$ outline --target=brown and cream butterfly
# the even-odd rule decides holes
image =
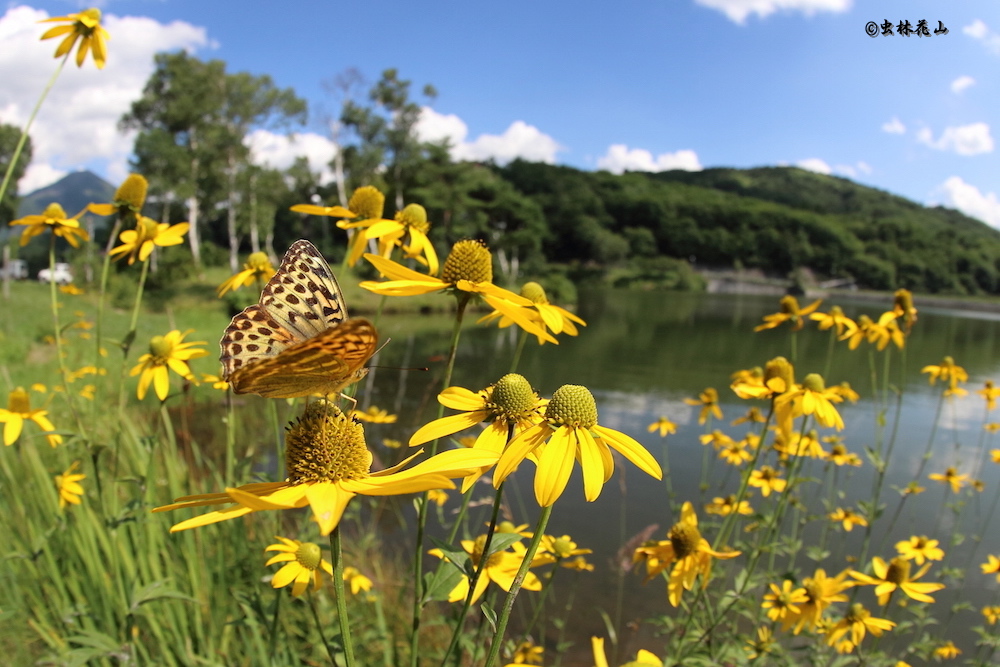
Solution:
[[[275,274],[264,288],[258,303],[247,308],[233,318],[221,340],[222,378],[229,381],[236,394],[253,393],[270,398],[291,398],[317,394],[335,394],[368,374],[365,364],[376,351],[379,337],[374,326],[368,319],[348,317],[343,295],[334,275],[321,253],[308,240],[298,240],[290,247]]]

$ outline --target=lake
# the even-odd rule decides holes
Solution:
[[[728,424],[756,404],[766,413],[764,401],[742,401],[729,388],[731,372],[762,365],[777,355],[790,356],[788,325],[754,334],[763,315],[779,310],[777,297],[581,289],[577,313],[589,323],[576,338],[560,336],[560,345],[540,346],[530,339],[517,369],[546,397],[564,383],[588,386],[597,400],[600,424],[634,436],[663,462],[666,446],[676,506],[687,499],[694,503],[706,537],[711,543],[717,529],[702,507],[715,496],[736,492],[738,473],[720,460],[710,464],[707,491],[699,490],[705,449],[697,438],[707,430],[697,423],[699,408],[683,403],[707,387],[717,388],[725,421],[713,425],[739,440],[749,429]],[[935,617],[968,658],[976,653],[971,626],[983,624],[980,607],[998,602],[996,577],[979,572],[987,554],[1000,554],[1000,535],[990,530],[980,545],[967,535],[981,530],[1000,487],[1000,467],[980,452],[1000,445],[983,429],[985,401],[975,393],[985,380],[1000,377],[995,351],[1000,340],[1000,317],[990,314],[920,307],[919,319],[907,341],[905,370],[900,374],[900,352],[892,349],[890,379],[903,395],[897,437],[881,495],[886,510],[874,527],[868,556],[895,557],[894,543],[915,534],[939,539],[947,554],[944,563],[935,563],[922,581],[945,581],[949,587],[936,594]],[[585,503],[578,472],[556,506],[547,533],[571,535],[580,547],[593,548],[594,573],[559,572],[556,593],[561,603],[573,596],[572,631],[565,637],[578,642],[576,656],[588,656],[590,634],[607,636],[600,609],[614,619],[630,660],[638,647],[663,655],[663,640],[650,639],[648,628],[633,632],[628,623],[676,611],[667,602],[664,581],[657,579],[643,587],[641,573],[621,573],[614,556],[628,539],[655,523],[654,539],[663,539],[676,518],[665,486],[622,460],[597,502]],[[392,338],[375,363],[390,367],[431,366],[429,373],[376,369],[359,390],[361,405],[375,404],[401,416],[398,425],[368,427],[369,438],[407,439],[414,429],[433,418],[450,334],[450,319],[440,314],[429,318],[382,318],[381,335]],[[803,475],[816,479],[799,486],[799,496],[813,514],[825,515],[824,502],[832,491],[843,494],[832,505],[846,508],[871,498],[875,471],[865,456],[865,446],[875,446],[878,405],[872,401],[869,343],[852,352],[842,341],[834,347],[826,384],[849,381],[862,398],[858,403],[838,406],[846,423],[843,443],[866,461],[862,468],[839,468],[833,486],[821,460],[806,460]],[[476,325],[472,316],[463,332],[452,384],[478,390],[508,373],[519,332]],[[891,533],[886,530],[902,496],[892,487],[903,488],[915,478],[933,426],[943,385],[930,386],[922,367],[938,363],[948,354],[969,372],[968,396],[944,402],[930,458],[918,481],[927,491],[907,499]],[[865,565],[849,561],[860,556],[864,528],[845,533],[820,517],[806,526],[803,536],[807,547],[824,539],[830,554],[817,564],[800,551],[795,564],[806,577],[818,566],[830,573]],[[797,336],[796,380],[825,369],[831,336],[811,322]],[[956,498],[926,475],[951,465],[985,483],[985,491],[971,496],[963,489],[960,519],[941,505]],[[515,522],[534,524],[537,509],[532,490],[534,466],[526,462],[507,486]],[[892,306],[890,297],[882,304],[827,300],[819,311],[837,303],[851,318],[866,313],[874,319]],[[724,590],[726,571],[745,565],[745,557],[716,563],[711,587]],[[663,415],[678,423],[677,433],[662,439],[646,427]],[[968,568],[965,586],[943,577],[942,568]],[[857,595],[876,616],[883,616],[869,587]],[[885,431],[889,435],[895,418],[896,394],[891,389]],[[972,605],[949,619],[948,608],[959,599]],[[475,498],[491,496],[492,487],[480,485]],[[967,536],[962,545],[949,547],[954,534]],[[875,353],[876,367],[882,374],[884,353]],[[889,632],[880,648],[894,646]],[[562,608],[550,607],[552,616],[560,616]],[[754,492],[754,507],[763,500]]]

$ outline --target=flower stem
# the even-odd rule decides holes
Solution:
[[[520,332],[518,342],[509,372],[512,373],[516,372],[525,346],[528,334],[527,331],[522,329]]]
[[[62,340],[62,329],[59,316],[59,308],[55,278],[55,253],[56,237],[53,232],[50,237],[49,258],[49,273],[50,299],[53,321],[56,351],[62,381],[64,385],[66,399],[73,414],[81,435],[83,436],[84,430],[80,415],[76,408],[72,392],[69,386],[69,373],[63,353]]]
[[[37,101],[23,129],[0,186],[0,201],[2,201],[17,164],[21,153],[29,135],[30,128],[36,116],[48,94],[54,85],[70,55],[71,52],[67,52],[57,67]]]
[[[333,582],[338,612],[338,616],[341,633],[341,642],[345,653],[346,667],[354,667],[355,663],[354,652],[349,623],[344,582],[344,572],[340,528],[339,524],[330,535],[330,540],[334,572],[333,577]]]
[[[526,576],[541,541],[554,506],[550,505],[542,508],[539,518],[537,522],[532,540],[507,595],[497,623],[497,628],[492,641],[487,659],[484,667],[491,667],[495,664],[500,651],[514,602]]]
[[[426,528],[429,502],[425,491],[418,512],[418,523],[415,544],[413,564],[414,602],[412,612],[410,644],[410,667],[417,667],[419,660],[419,637],[420,619],[425,591],[422,575],[423,565],[423,541]],[[450,384],[458,347],[464,313],[471,295],[464,292],[459,295],[455,323],[453,329],[448,362],[442,384],[442,389],[447,388]],[[437,454],[438,440],[434,440],[430,446],[430,456]],[[444,406],[439,404],[437,419],[443,416]]]

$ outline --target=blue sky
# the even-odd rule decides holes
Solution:
[[[119,135],[113,124],[150,73],[155,50],[187,48],[200,57],[225,59],[230,70],[271,74],[279,86],[291,86],[316,109],[337,110],[320,83],[353,66],[373,83],[384,68],[394,67],[419,90],[427,82],[440,92],[420,126],[426,137],[451,137],[458,157],[509,159],[518,156],[590,169],[647,169],[790,164],[838,174],[921,202],[949,204],[1000,228],[995,137],[1000,99],[996,73],[1000,64],[1000,4],[988,0],[954,3],[884,0],[878,3],[847,0],[653,0],[622,2],[502,2],[225,2],[218,0],[114,0],[101,4],[111,36],[108,68],[99,73],[90,65],[64,72],[32,134],[44,134],[26,189],[86,165],[115,181],[124,174],[131,137]],[[39,17],[62,15],[89,6],[67,0],[8,4],[0,13],[0,38],[18,46],[0,54],[0,78],[17,82],[0,93],[0,120],[22,123],[53,65],[54,43],[37,43]],[[262,132],[254,139],[257,159],[281,166],[296,152],[308,152],[318,168],[335,150],[318,112],[294,143]],[[950,34],[930,37],[867,37],[864,24],[925,19],[933,32],[941,20]],[[71,134],[74,127],[91,139],[83,145]]]

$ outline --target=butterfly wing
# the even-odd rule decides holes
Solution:
[[[264,288],[259,301],[259,307],[275,322],[301,340],[313,337],[346,320],[347,314],[342,292],[327,262],[313,244],[306,240],[299,240],[292,245],[286,253],[278,270]]]
[[[364,365],[377,349],[378,336],[373,323],[363,318],[353,318],[330,328],[316,336],[286,347],[277,355],[256,359],[251,363],[237,366],[228,378],[236,394],[253,393],[270,398],[291,398],[316,394],[336,394],[368,373]]]

